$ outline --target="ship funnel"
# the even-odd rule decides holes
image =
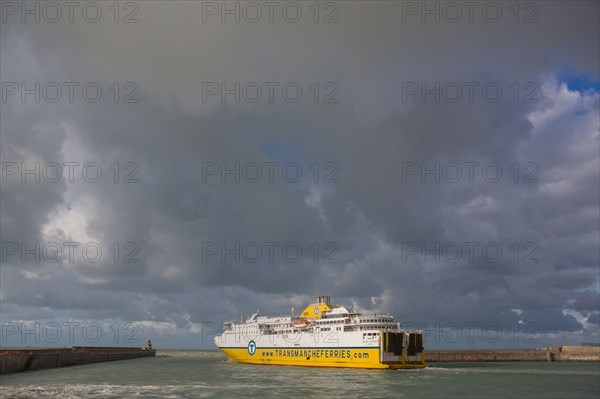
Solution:
[[[330,296],[319,296],[317,299],[317,303],[320,304],[324,304],[329,305],[330,303]]]

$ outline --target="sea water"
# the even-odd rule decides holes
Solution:
[[[174,351],[158,351],[156,357],[102,363],[4,375],[0,376],[0,398],[7,398],[184,398],[382,398],[505,398],[509,397],[528,398],[598,398],[600,394],[600,362],[516,362],[494,363],[432,363],[432,367],[418,370],[370,370],[252,365],[231,363],[218,351]]]

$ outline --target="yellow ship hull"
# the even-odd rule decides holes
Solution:
[[[252,364],[321,367],[359,368],[368,369],[415,369],[427,367],[424,361],[424,352],[422,353],[420,362],[380,362],[380,348],[262,348],[258,349],[251,355],[246,347],[230,348],[220,348],[231,361]]]

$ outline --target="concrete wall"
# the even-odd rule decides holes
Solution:
[[[562,361],[600,361],[600,346],[564,346],[558,348],[557,360]]]
[[[518,361],[600,361],[600,347],[557,347],[548,349],[516,350],[426,350],[425,353],[426,362],[495,362]]]
[[[86,364],[107,361],[131,359],[151,356],[155,356],[155,350],[143,350],[139,348],[113,348],[91,347],[73,347],[75,348],[53,349],[38,349],[4,350],[0,351],[0,374],[19,372]]]

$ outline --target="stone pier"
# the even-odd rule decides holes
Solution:
[[[133,359],[137,358],[155,356],[156,350],[145,350],[140,348],[124,347],[74,347],[72,348],[48,349],[34,349],[30,348],[22,349],[0,349],[0,374],[37,370],[110,361]]]
[[[502,349],[480,350],[426,350],[425,353],[426,362],[495,362],[528,361],[534,362],[541,361],[600,361],[600,347],[596,346],[561,346],[542,349]]]

